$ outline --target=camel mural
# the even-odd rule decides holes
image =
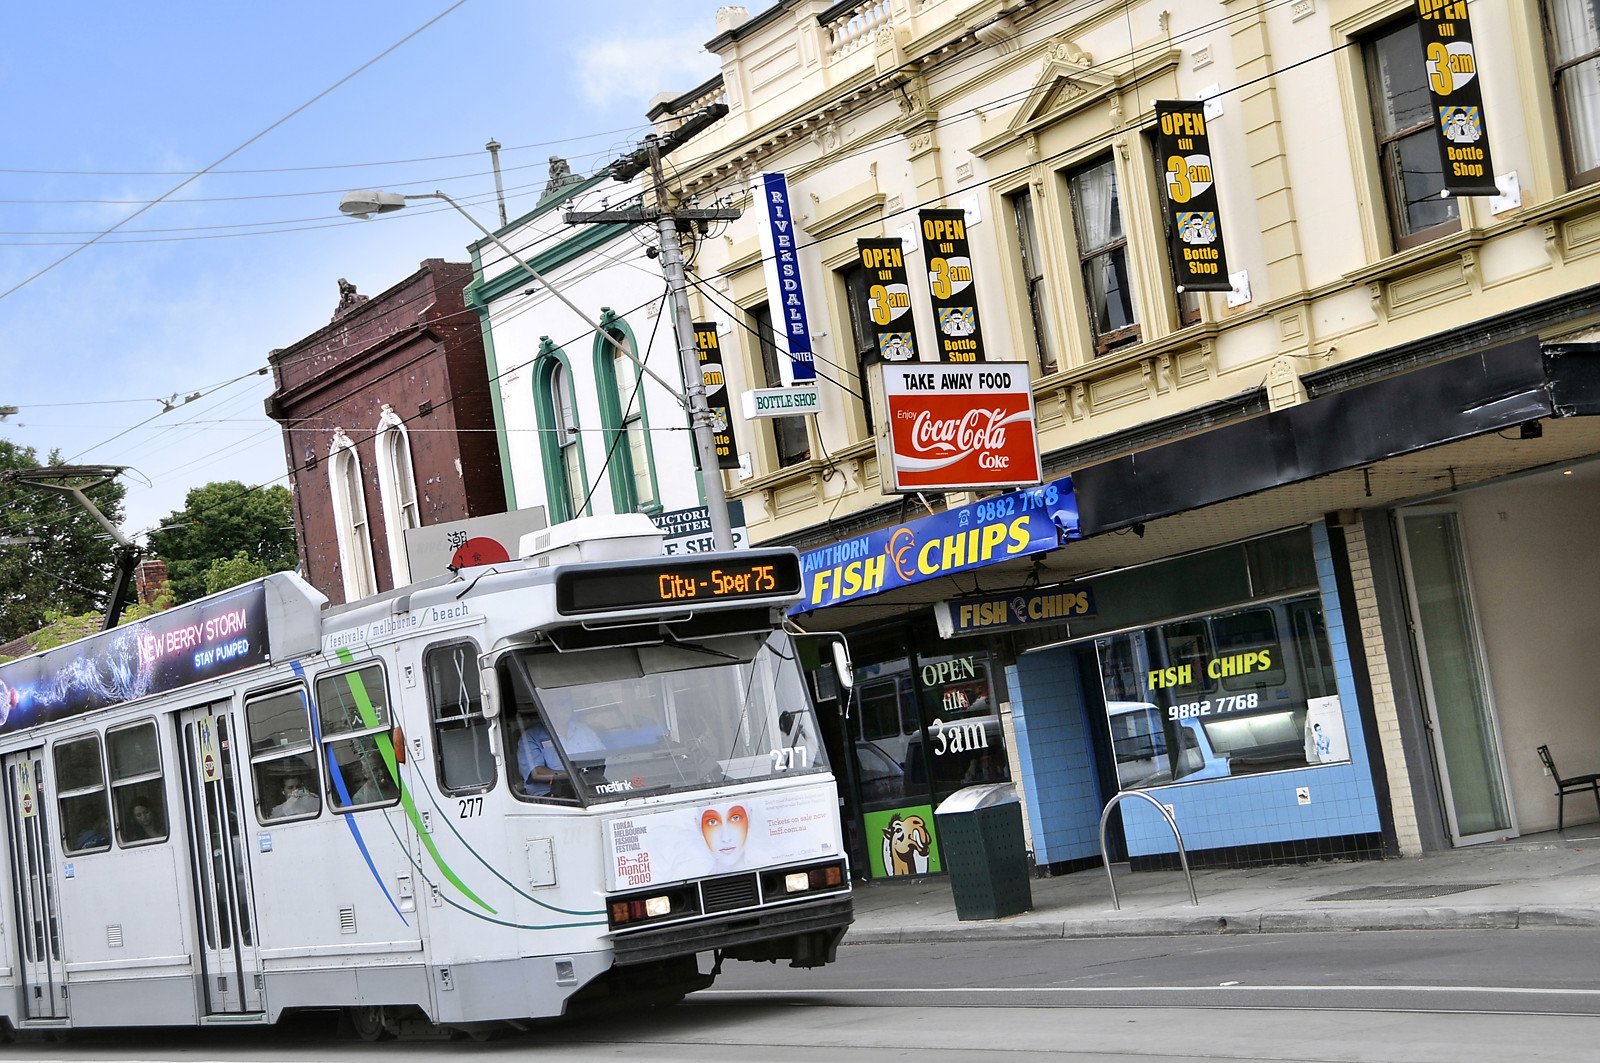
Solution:
[[[883,865],[887,876],[926,874],[929,869],[930,833],[923,817],[916,815],[903,816],[898,813],[892,816],[883,830]]]

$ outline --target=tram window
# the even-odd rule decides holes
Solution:
[[[88,735],[56,744],[54,751],[54,763],[64,852],[72,854],[106,851],[110,846],[110,824],[99,735]]]
[[[110,770],[112,805],[115,815],[117,841],[123,847],[165,840],[168,834],[165,794],[156,726],[153,720],[108,732],[106,738]]]
[[[452,793],[480,790],[492,786],[495,780],[495,766],[489,743],[489,726],[483,715],[476,646],[469,642],[430,648],[423,658],[434,728],[441,788]]]
[[[1202,619],[1165,624],[1160,628],[1165,646],[1164,665],[1180,669],[1173,687],[1185,695],[1214,690],[1215,684],[1206,673],[1206,664],[1212,653],[1206,622]]]
[[[248,699],[246,705],[257,816],[262,823],[315,817],[321,807],[317,752],[312,743],[308,709],[303,690],[298,687]]]
[[[399,798],[398,767],[391,741],[391,722],[384,676],[380,666],[371,665],[359,669],[319,678],[316,688],[323,756],[329,770],[327,793],[330,805],[338,812],[392,803]]]

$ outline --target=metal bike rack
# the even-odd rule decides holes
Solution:
[[[1198,899],[1192,875],[1190,871],[1182,838],[1172,813],[1158,799],[1143,791],[1119,791],[1107,804],[1101,816],[1099,833],[1101,854],[1112,896],[1113,909],[1121,911],[1110,863],[1106,843],[1106,829],[1111,811],[1125,798],[1132,797],[1142,798],[1155,806],[1172,831],[1177,845],[1181,864],[1187,880],[1192,904],[1198,906]]]

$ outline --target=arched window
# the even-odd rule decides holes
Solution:
[[[336,427],[328,456],[330,488],[345,600],[355,601],[376,593],[376,580],[365,499],[363,491],[360,460],[354,444],[341,428]]]
[[[380,494],[393,587],[409,585],[411,577],[404,539],[404,531],[421,525],[408,433],[399,417],[388,404],[384,404],[375,436]]]
[[[551,524],[589,513],[586,503],[588,493],[575,393],[570,368],[565,355],[544,337],[535,369],[535,394],[541,450],[546,480],[548,516]]]
[[[602,336],[596,336],[594,355],[595,371],[608,455],[608,470],[615,512],[656,511],[661,507],[657,493],[641,368],[635,361]],[[631,353],[637,355],[637,345],[629,327],[608,308],[603,308],[600,320],[602,327]]]

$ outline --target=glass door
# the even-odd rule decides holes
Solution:
[[[30,1020],[68,1017],[66,981],[61,952],[60,900],[56,884],[50,821],[50,808],[42,775],[43,749],[33,749],[5,757],[4,764],[8,834],[13,882],[24,1013]]]
[[[184,711],[180,716],[188,826],[198,915],[202,983],[207,1015],[259,1012],[262,1008],[261,975],[256,943],[250,871],[244,838],[234,731],[224,704]]]
[[[1449,828],[1456,845],[1508,837],[1515,834],[1506,790],[1503,758],[1466,562],[1466,554],[1459,514],[1451,508],[1421,507],[1398,512],[1415,641]]]

